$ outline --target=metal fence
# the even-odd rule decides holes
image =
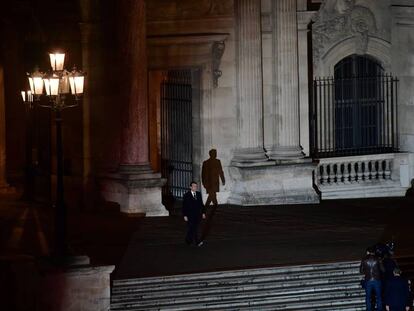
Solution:
[[[163,177],[168,180],[162,191],[164,197],[172,196],[175,198],[182,198],[183,194],[188,190],[193,175],[192,154],[193,145],[192,140],[192,95],[191,70],[171,70],[167,75],[161,86],[161,172]]]
[[[398,139],[397,90],[398,80],[387,73],[370,77],[356,76],[348,78],[318,78],[314,80],[313,91],[313,99],[310,111],[311,154],[315,158],[394,152],[398,151]]]

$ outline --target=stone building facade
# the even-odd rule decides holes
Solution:
[[[218,195],[219,202],[240,205],[265,205],[316,203],[321,199],[404,195],[414,175],[414,74],[413,53],[414,2],[409,0],[308,0],[225,0],[181,1],[152,0],[138,2],[142,5],[118,9],[130,12],[123,21],[112,17],[111,5],[103,9],[94,1],[81,1],[80,52],[84,69],[89,72],[89,93],[85,94],[81,115],[81,142],[76,145],[81,170],[71,180],[85,192],[101,194],[105,200],[119,203],[123,212],[153,215],[167,215],[162,200],[169,196],[179,197],[189,180],[200,181],[201,166],[211,149],[216,149],[226,177],[226,183]],[[123,71],[117,68],[120,63],[135,69],[125,76],[136,82],[137,88],[129,98],[123,98]],[[131,35],[125,41],[112,36],[118,28],[128,28]],[[123,47],[122,55],[110,52],[116,44]],[[187,107],[177,111],[169,107],[168,102]],[[115,74],[110,77],[102,69],[110,65]],[[128,118],[123,117],[121,111],[128,108]]]

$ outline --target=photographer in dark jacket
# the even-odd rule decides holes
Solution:
[[[190,185],[190,190],[184,194],[183,199],[183,214],[184,220],[187,224],[187,232],[185,240],[187,244],[192,244],[193,242],[198,246],[203,245],[203,241],[200,241],[198,237],[198,228],[201,220],[206,218],[204,205],[202,200],[201,193],[197,191],[198,187],[197,183],[193,181]]]
[[[384,269],[381,261],[375,254],[375,250],[368,247],[366,255],[361,262],[360,269],[360,273],[365,275],[365,281],[366,303],[367,311],[373,310],[372,305],[372,293],[375,292],[375,296],[376,300],[377,310],[383,310],[382,301],[382,284],[381,280]]]

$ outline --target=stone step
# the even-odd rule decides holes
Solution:
[[[171,311],[198,310],[236,310],[240,308],[244,308],[249,307],[253,310],[262,310],[262,306],[271,306],[273,310],[301,310],[305,308],[315,307],[329,307],[327,306],[337,307],[347,305],[351,305],[364,303],[364,294],[360,290],[346,293],[340,291],[336,291],[324,296],[319,293],[305,294],[298,295],[296,294],[283,297],[266,295],[247,298],[242,296],[236,297],[232,299],[220,300],[215,300],[207,302],[203,302],[181,303],[144,305],[136,304],[111,305],[111,310],[167,310]]]
[[[339,311],[366,311],[365,300],[363,299],[358,302],[354,299],[347,301],[343,301],[339,304],[334,305],[330,304],[323,306],[319,303],[307,305],[299,306],[296,305],[295,308],[300,308],[299,310],[308,311],[334,311],[332,310]],[[210,311],[223,311],[227,310],[238,311],[258,311],[256,310],[265,311],[270,311],[274,310],[274,305],[262,305],[259,310],[256,306],[239,308],[234,309],[234,308],[225,309],[221,308],[217,309],[210,309]],[[290,309],[293,310],[297,310],[299,309]]]
[[[220,307],[216,309],[208,309],[211,311],[223,311],[227,310],[238,311],[254,311],[287,310],[291,310],[295,311],[299,310],[314,311],[351,311],[366,310],[365,301],[365,297],[361,298],[353,298],[346,300],[340,300],[332,302],[328,302],[325,300],[318,300],[307,302],[294,303],[287,305],[283,305],[282,308],[273,303],[267,304],[255,305],[243,307],[238,307],[236,308],[232,307],[226,308]]]
[[[359,284],[362,277],[359,273],[359,261],[330,263],[314,265],[302,265],[283,267],[262,268],[181,275],[114,280],[112,289],[111,304],[111,311],[154,310],[182,311],[197,310],[258,310],[262,311],[271,310],[345,311],[365,310],[365,300],[364,293]],[[414,275],[414,256],[398,259],[400,268],[408,275]]]
[[[355,286],[349,289],[340,287],[331,287],[333,288],[328,287],[312,288],[309,290],[297,288],[296,290],[279,291],[267,290],[244,291],[232,293],[223,293],[215,295],[190,296],[144,300],[132,300],[114,301],[110,304],[115,308],[120,307],[141,306],[139,307],[146,306],[151,307],[156,306],[183,305],[207,305],[211,303],[215,303],[226,304],[227,302],[242,301],[276,299],[280,302],[284,302],[288,303],[298,301],[314,299],[331,299],[340,298],[359,297],[364,294],[359,286]]]
[[[123,285],[135,285],[152,283],[151,284],[171,282],[178,282],[196,280],[196,281],[221,278],[227,278],[247,276],[262,275],[289,274],[302,273],[316,271],[339,271],[353,269],[358,269],[360,262],[355,261],[353,262],[343,262],[309,265],[287,266],[279,267],[261,268],[225,271],[196,273],[154,277],[135,278],[123,279],[116,279],[112,282],[114,286]]]
[[[337,271],[333,270],[324,272],[318,271],[302,274],[298,273],[292,274],[285,274],[267,275],[261,276],[257,274],[253,276],[245,275],[241,277],[223,278],[217,277],[213,279],[191,280],[186,280],[162,283],[158,282],[154,284],[146,283],[148,284],[113,286],[112,294],[138,292],[142,293],[174,289],[180,289],[203,288],[217,286],[238,286],[244,284],[257,284],[275,282],[287,282],[296,281],[304,283],[323,277],[326,280],[334,280],[347,277],[360,278],[360,274],[357,268],[352,270],[347,270]]]
[[[222,284],[213,284],[205,286],[180,288],[166,287],[161,290],[157,289],[143,292],[141,291],[134,291],[132,287],[130,292],[115,292],[112,296],[112,301],[116,302],[116,301],[128,299],[142,299],[140,300],[172,297],[176,297],[214,294],[223,292],[230,293],[242,291],[265,290],[279,290],[280,292],[289,291],[298,291],[298,288],[304,290],[311,290],[316,287],[320,288],[327,287],[331,287],[352,288],[359,287],[359,280],[361,279],[354,276],[349,276],[338,279],[336,278],[320,278],[312,280],[303,281],[277,282],[243,283],[232,285],[226,283]]]

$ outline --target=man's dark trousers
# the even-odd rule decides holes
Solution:
[[[195,192],[195,198],[190,190],[183,196],[183,216],[186,216],[188,219],[187,223],[187,227],[186,242],[189,244],[193,243],[197,244],[200,242],[198,238],[198,228],[202,218],[202,214],[204,213],[204,206],[202,201],[201,192]]]
[[[377,280],[368,280],[370,281],[366,281],[365,285],[366,295],[366,303],[367,311],[371,311],[375,309],[372,308],[372,293],[375,292],[375,296],[376,300],[377,308],[376,310],[381,311],[383,310],[382,301],[382,288],[381,281]]]
[[[193,242],[196,244],[198,244],[200,242],[198,236],[198,230],[199,222],[193,220],[193,221],[188,220],[187,225],[187,232],[186,237],[185,239],[187,244],[192,244]]]

